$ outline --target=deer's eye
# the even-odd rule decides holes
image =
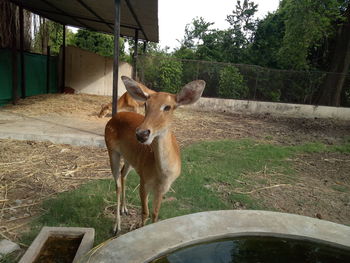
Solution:
[[[172,106],[166,105],[165,105],[163,109],[165,111],[170,111],[171,107]]]

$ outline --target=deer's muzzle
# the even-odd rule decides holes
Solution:
[[[139,142],[142,143],[146,142],[148,139],[150,134],[150,130],[146,129],[147,130],[140,129],[136,129],[136,137]]]

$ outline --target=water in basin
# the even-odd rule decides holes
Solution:
[[[247,263],[253,262],[270,263],[274,262],[279,263],[297,263],[301,262],[316,263],[341,263],[350,262],[350,250],[320,243],[311,241],[272,237],[241,237],[237,238],[217,240],[207,243],[202,243],[182,248],[178,250],[163,256],[151,262],[154,263]]]

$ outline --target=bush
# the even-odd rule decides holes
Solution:
[[[163,91],[171,93],[177,93],[181,87],[182,71],[182,64],[180,61],[167,59],[163,59],[160,63],[159,68],[159,74],[158,85],[160,90]]]
[[[141,78],[145,85],[152,89],[156,91],[162,91],[172,93],[177,93],[182,85],[182,65],[181,61],[171,59],[164,57],[155,57],[145,56],[141,58],[139,64],[139,71]]]
[[[220,71],[219,88],[219,93],[220,97],[225,98],[239,99],[243,99],[247,98],[248,94],[248,88],[242,76],[237,68],[233,66],[227,66]]]

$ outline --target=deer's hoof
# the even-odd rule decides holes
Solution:
[[[113,228],[113,235],[116,236],[121,232],[121,230],[120,226],[115,225]]]
[[[128,215],[129,213],[127,208],[126,207],[122,207],[120,210],[120,215]]]

